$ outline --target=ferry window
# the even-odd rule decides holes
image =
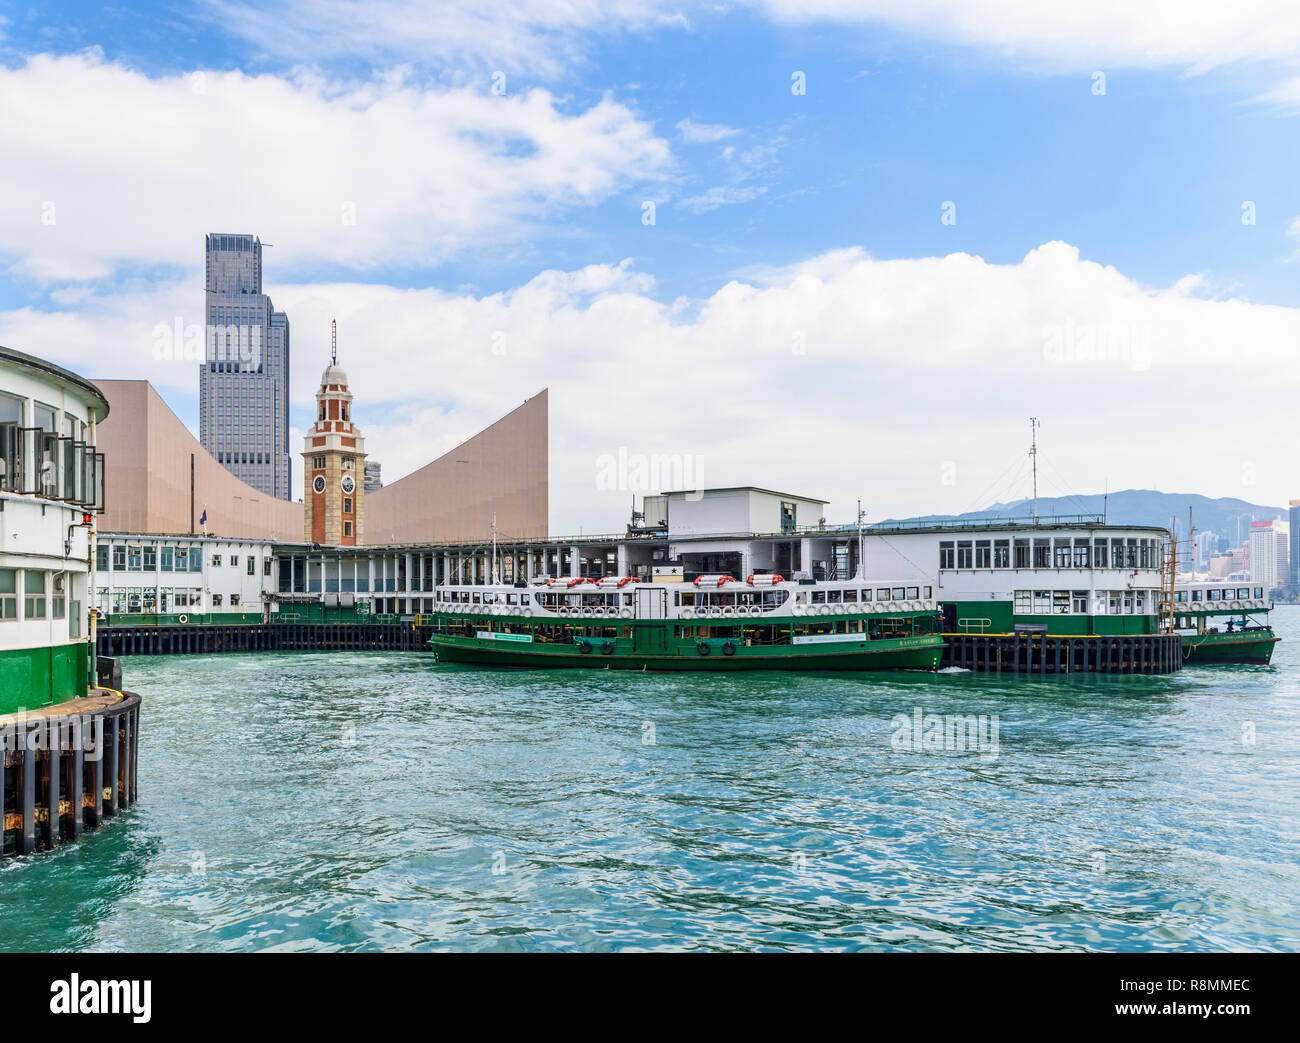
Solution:
[[[892,588],[891,596],[891,600],[902,600],[905,596],[905,588],[901,587]]]
[[[1237,598],[1250,598],[1250,592],[1249,588],[1237,588]]]
[[[932,596],[932,587],[928,586],[923,588],[924,592],[923,597],[929,600]]]
[[[0,568],[0,621],[17,619],[17,607],[16,570],[12,569]]]
[[[529,605],[530,601],[530,596],[528,593],[520,594],[520,605]]]
[[[856,602],[858,593],[856,589],[846,589],[843,593],[843,600],[846,602]]]
[[[1179,590],[1175,592],[1175,602],[1184,603],[1187,601],[1187,590]]]
[[[878,601],[888,601],[890,598],[890,592],[889,588],[879,588],[876,593]]]
[[[1193,589],[1191,592],[1191,600],[1194,602],[1198,602],[1202,601],[1202,591],[1198,589]]]
[[[479,593],[475,592],[476,593],[472,593],[471,600],[473,604],[479,604],[481,596]]]
[[[832,590],[827,593],[827,601],[830,603],[841,603],[841,590]]]
[[[1254,597],[1257,599],[1262,599],[1264,596],[1264,589],[1261,587],[1256,587],[1255,590]]]
[[[46,575],[43,571],[35,570],[24,570],[24,619],[46,619]]]
[[[861,602],[866,603],[871,601],[871,588],[861,590]]]
[[[987,569],[991,567],[991,541],[987,540],[975,541],[975,568],[980,569]]]
[[[1014,542],[1014,567],[1018,569],[1030,568],[1030,551],[1028,539],[1016,539]]]
[[[1077,614],[1087,614],[1088,610],[1088,595],[1087,591],[1074,591],[1072,595],[1072,611]]]
[[[518,603],[517,596],[512,593],[506,595],[507,596],[506,600],[508,605],[517,605]]]
[[[826,592],[822,591],[813,591],[811,599],[813,603],[826,603]]]
[[[633,603],[633,595],[629,593],[626,593],[622,595],[623,606],[631,606]]]
[[[957,544],[957,568],[962,569],[968,569],[972,567],[972,541],[959,541]]]
[[[1057,539],[1055,542],[1054,567],[1059,569],[1071,567],[1072,560],[1071,555],[1071,541],[1068,539]]]
[[[1107,540],[1103,539],[1097,539],[1094,541],[1093,554],[1093,563],[1094,567],[1101,568],[1107,567]]]
[[[1010,567],[1010,544],[1009,540],[1001,539],[1003,540],[995,540],[993,544],[993,568],[1003,569]]]
[[[939,569],[951,569],[955,567],[954,548],[954,541],[942,541],[939,545]]]
[[[919,587],[908,587],[906,597],[910,599],[915,599],[920,598]]]
[[[1090,563],[1089,544],[1088,539],[1074,539],[1073,564],[1074,568],[1088,568]]]
[[[1034,614],[1048,614],[1051,609],[1051,591],[1043,590],[1034,590]]]
[[[1014,608],[1013,610],[1015,614],[1029,614],[1032,610],[1031,592],[1028,590],[1016,590],[1014,593]]]

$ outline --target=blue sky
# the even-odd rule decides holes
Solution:
[[[276,247],[267,253],[267,289],[291,311],[298,373],[295,422],[309,416],[313,360],[328,337],[328,313],[350,314],[355,340],[392,342],[393,357],[428,374],[427,383],[386,381],[384,361],[357,361],[361,390],[388,405],[368,437],[395,477],[536,388],[552,385],[553,453],[575,454],[573,509],[552,512],[572,527],[601,501],[591,490],[592,437],[605,449],[617,414],[573,419],[577,403],[637,385],[646,349],[600,340],[630,323],[662,323],[648,343],[673,342],[666,354],[698,357],[700,343],[719,343],[709,389],[772,396],[791,393],[785,366],[738,378],[737,368],[753,368],[745,343],[724,340],[753,315],[710,321],[730,306],[729,283],[754,290],[766,331],[825,327],[826,363],[795,383],[837,408],[871,416],[881,375],[918,394],[915,411],[938,445],[902,465],[933,470],[946,460],[943,448],[1006,431],[989,452],[1003,465],[1022,449],[1021,412],[1063,417],[1062,444],[1114,437],[1117,458],[1137,430],[1157,438],[1153,405],[1225,392],[1220,366],[1258,364],[1287,371],[1300,307],[1300,88],[1297,15],[1284,4],[1256,1],[1204,14],[1177,5],[1098,3],[1084,28],[1009,0],[844,5],[763,0],[732,4],[0,4],[5,124],[24,149],[0,207],[0,341],[90,369],[93,375],[144,375],[157,382],[182,418],[193,422],[197,378],[151,365],[140,331],[199,304],[203,231],[254,231]],[[1287,457],[1212,450],[1210,473],[1160,461],[1101,468],[1060,449],[1079,491],[1141,483],[1272,501],[1300,493]],[[1154,337],[1156,364],[1132,366],[1117,390],[1106,365],[1043,372],[1042,328],[1089,324]],[[738,441],[714,438],[689,410],[650,435],[644,452],[696,450],[721,478],[777,485],[786,467],[759,446],[748,460]],[[1001,297],[977,290],[982,334],[948,304],[971,284],[941,294],[932,266],[962,253],[974,281],[1008,276],[1006,315],[985,314]],[[518,327],[532,351],[507,373],[483,375],[451,332]],[[960,508],[978,492],[982,462],[964,463],[958,488],[913,482],[882,513]],[[130,344],[125,373],[104,369],[104,355],[77,331],[110,329]],[[1019,375],[979,390],[1003,323]],[[808,492],[845,502],[877,469],[840,485],[839,469],[810,474]],[[292,170],[294,155],[275,157],[278,126],[309,136],[313,162]],[[913,299],[914,326],[886,325],[855,343],[855,326],[871,330],[871,317]],[[33,230],[30,216],[50,196],[63,196],[55,236]],[[355,200],[363,240],[342,239],[333,200]],[[1044,277],[1024,265],[1046,243],[1069,244]],[[188,116],[177,97],[200,75],[206,111]],[[820,280],[814,313],[801,313],[800,277]],[[900,369],[900,356],[935,348],[928,368]],[[109,115],[79,123],[75,110],[92,97]],[[570,320],[581,343],[543,344]],[[562,289],[536,281],[546,271],[568,273]],[[1291,432],[1259,431],[1262,441],[1284,442]],[[1042,299],[1061,302],[1056,314],[1033,310]],[[806,94],[792,94],[792,75],[804,73]],[[505,74],[505,97],[492,94],[494,74]],[[655,203],[655,224],[642,223],[644,203]],[[941,221],[944,204],[955,205],[955,223]]]

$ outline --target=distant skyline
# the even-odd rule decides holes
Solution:
[[[1019,472],[1031,414],[1041,418],[1042,490],[1055,496],[1121,488],[1177,488],[1280,505],[1300,495],[1294,402],[1300,394],[1300,8],[1273,0],[1248,0],[1210,12],[1171,3],[1028,7],[1010,0],[936,0],[928,5],[750,0],[721,5],[620,0],[598,5],[496,2],[349,6],[327,0],[120,7],[0,4],[0,342],[94,376],[150,379],[197,434],[195,366],[154,358],[154,330],[202,323],[202,235],[217,228],[256,234],[267,244],[267,291],[294,325],[289,451],[298,454],[335,316],[361,429],[389,484],[538,392],[551,388],[551,526],[556,533],[623,523],[634,489],[601,487],[598,457],[624,451],[698,461],[706,485],[757,484],[830,499],[832,520],[850,520],[859,495],[877,518],[967,511],[1030,494]]]

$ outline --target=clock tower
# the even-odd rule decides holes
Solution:
[[[363,543],[365,510],[364,495],[365,441],[352,422],[352,395],[348,387],[348,376],[337,363],[336,323],[331,324],[331,363],[324,371],[316,398],[318,419],[305,436],[303,453],[305,541],[322,545],[351,546]]]

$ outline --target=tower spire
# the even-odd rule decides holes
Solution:
[[[331,365],[337,365],[337,325],[336,320],[332,319],[331,324]]]

